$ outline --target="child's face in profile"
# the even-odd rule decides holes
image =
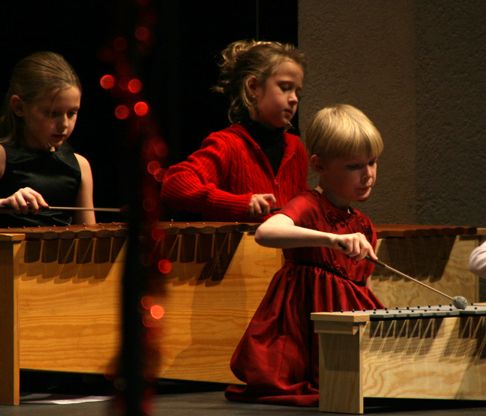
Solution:
[[[367,155],[356,155],[358,156],[337,158],[322,162],[320,170],[320,185],[324,190],[329,199],[338,207],[347,208],[352,201],[366,201],[369,197],[376,181],[377,169],[377,157],[371,157]]]
[[[299,100],[299,96],[303,86],[303,78],[304,76],[302,67],[293,61],[287,60],[280,63],[274,74],[269,77],[263,85],[253,85],[252,92],[256,100],[256,111],[252,116],[253,119],[271,128],[283,128],[289,125],[297,110]]]
[[[24,123],[23,139],[25,144],[31,147],[43,149],[57,148],[69,138],[75,126],[80,105],[81,95],[79,88],[72,86],[67,88],[60,90],[55,94],[45,96],[31,102],[23,102],[19,96],[17,101],[12,97],[11,101],[15,114],[23,119]]]

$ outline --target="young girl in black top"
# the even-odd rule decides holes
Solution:
[[[52,52],[36,52],[19,61],[14,68],[0,118],[0,206],[12,208],[13,213],[0,213],[0,226],[67,225],[71,223],[95,224],[95,216],[93,211],[76,211],[72,217],[70,213],[49,209],[49,205],[56,206],[80,206],[93,209],[93,183],[91,170],[88,160],[74,152],[66,142],[75,127],[81,99],[81,87],[79,79],[71,65],[61,56]]]

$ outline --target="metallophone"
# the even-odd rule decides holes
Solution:
[[[387,398],[486,400],[486,381],[483,376],[486,370],[486,306],[477,305],[467,306],[465,310],[459,310],[450,305],[436,306],[397,308],[369,311],[313,313],[314,326],[319,338],[319,363],[320,393],[319,410],[326,412],[360,414],[364,412],[364,397]]]
[[[19,404],[19,370],[26,369],[105,374],[117,357],[119,337],[119,295],[125,255],[126,224],[116,223],[91,226],[45,227],[0,230],[0,338],[7,341],[0,344],[0,403]],[[163,320],[163,342],[160,346],[162,361],[157,373],[160,378],[227,383],[237,382],[228,365],[232,353],[262,298],[274,273],[281,267],[283,259],[281,250],[258,246],[254,240],[255,224],[225,223],[186,223],[164,222],[159,225],[166,233],[159,246],[160,257],[172,260],[172,271],[163,277],[165,293],[162,303],[166,311]],[[378,255],[389,263],[401,268],[448,293],[462,294],[472,301],[478,301],[478,279],[467,271],[467,254],[479,242],[474,230],[457,227],[390,226],[378,226],[379,247]],[[433,294],[415,290],[416,286],[376,268],[371,280],[372,288],[387,305],[426,304],[444,302]]]
[[[486,400],[486,383],[481,383],[481,372],[485,370],[486,322],[486,307],[479,304],[457,308],[458,303],[430,306],[430,298],[444,303],[444,296],[453,299],[443,291],[453,294],[467,293],[476,302],[478,298],[478,278],[467,272],[469,253],[477,244],[475,228],[468,227],[403,226],[382,226],[377,230],[381,239],[377,253],[409,270],[411,265],[419,263],[418,273],[420,280],[412,278],[380,261],[375,261],[379,266],[370,279],[373,289],[386,304],[400,296],[399,305],[412,305],[379,310],[322,313],[318,312],[311,314],[319,341],[320,411],[341,413],[364,413],[364,397]],[[412,306],[425,296],[429,298],[428,306]],[[413,283],[409,279],[433,289],[435,294]],[[396,239],[400,237],[411,243],[408,247]],[[451,279],[456,274],[460,279]]]

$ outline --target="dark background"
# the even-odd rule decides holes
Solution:
[[[67,0],[36,1],[19,0],[1,2],[0,38],[1,61],[0,70],[0,95],[5,96],[12,68],[19,59],[37,50],[51,50],[62,54],[73,66],[80,77],[83,88],[82,104],[76,127],[70,141],[77,152],[87,157],[91,163],[95,185],[94,198],[96,207],[118,207],[125,203],[124,184],[131,168],[124,163],[126,143],[130,134],[126,121],[117,120],[112,114],[118,98],[99,87],[99,78],[106,73],[114,73],[113,64],[101,59],[100,51],[111,44],[115,36],[124,36],[130,44],[135,42],[133,35],[136,24],[149,13],[153,34],[149,52],[143,55],[132,49],[129,54],[130,62],[139,77],[144,82],[143,97],[151,105],[151,115],[170,151],[164,165],[180,161],[197,148],[202,140],[209,132],[223,128],[228,124],[226,99],[210,90],[217,80],[219,52],[230,42],[240,39],[258,39],[297,43],[297,0],[236,0],[225,2],[138,0]],[[114,214],[97,213],[97,219],[101,222],[121,220]]]

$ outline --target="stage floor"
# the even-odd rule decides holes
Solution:
[[[0,416],[109,416],[113,414],[109,400],[112,384],[103,379],[91,376],[56,374],[23,373],[21,381],[28,390],[22,393],[23,400],[20,406],[0,406]],[[220,384],[177,382],[163,380],[158,383],[157,392],[153,397],[153,410],[150,415],[191,416],[209,415],[214,416],[241,416],[268,415],[291,416],[326,415],[315,408],[302,408],[229,402],[225,400],[223,391],[225,386]],[[406,415],[421,416],[437,415],[452,416],[486,416],[486,402],[455,401],[380,399],[367,399],[365,403],[365,415],[394,416]],[[26,403],[28,397],[34,397],[33,394],[46,396],[50,399],[81,399],[93,396],[104,396],[107,400],[96,402],[69,404]]]

